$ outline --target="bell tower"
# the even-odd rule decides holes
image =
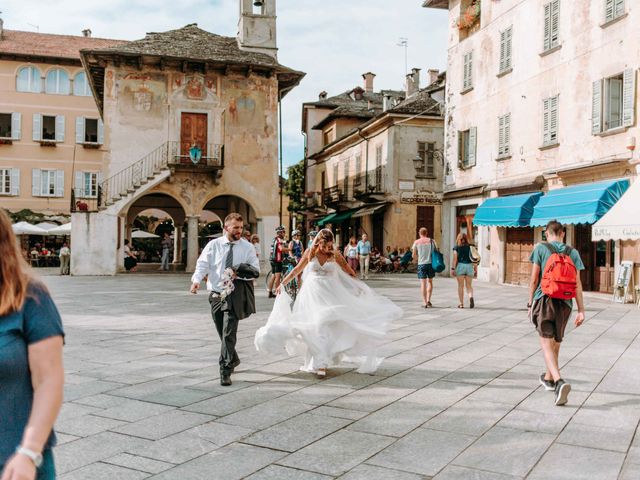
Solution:
[[[276,0],[239,0],[240,10],[240,14],[237,39],[239,47],[243,50],[265,53],[277,59],[276,28]]]

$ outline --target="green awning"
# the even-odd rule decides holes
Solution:
[[[318,226],[322,227],[326,224],[330,222],[339,214],[336,212],[328,215],[321,219],[316,222]]]
[[[350,219],[357,210],[355,209],[351,210],[340,212],[333,218],[331,223],[338,224]]]

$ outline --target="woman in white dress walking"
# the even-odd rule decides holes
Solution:
[[[389,329],[392,322],[402,317],[402,310],[388,299],[377,294],[364,283],[354,278],[356,274],[333,244],[334,238],[330,230],[325,229],[320,231],[298,265],[281,281],[284,286],[302,272],[303,276],[303,285],[291,308],[292,299],[281,286],[268,323],[257,331],[255,338],[256,348],[261,352],[280,354],[284,349],[290,355],[304,355],[304,364],[301,370],[315,373],[321,378],[326,376],[327,368],[343,362],[359,364],[358,373],[374,373],[382,361],[377,352]]]

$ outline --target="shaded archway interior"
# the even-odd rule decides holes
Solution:
[[[250,231],[252,233],[257,233],[257,226],[258,222],[255,211],[251,205],[246,201],[239,197],[231,195],[222,195],[211,200],[204,206],[203,210],[212,212],[216,215],[223,221],[226,216],[230,213],[235,212],[239,213],[244,219],[245,229]]]

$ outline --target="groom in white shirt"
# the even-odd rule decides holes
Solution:
[[[220,383],[224,386],[231,385],[230,375],[240,363],[236,350],[238,322],[256,312],[253,280],[259,276],[259,262],[253,245],[242,237],[244,226],[242,215],[232,212],[224,220],[224,234],[219,238],[209,242],[200,255],[192,279],[191,293],[196,294],[204,277],[207,276],[207,287],[213,320],[221,341],[220,368]],[[228,267],[234,271],[234,289],[223,302],[221,298],[223,274]]]

